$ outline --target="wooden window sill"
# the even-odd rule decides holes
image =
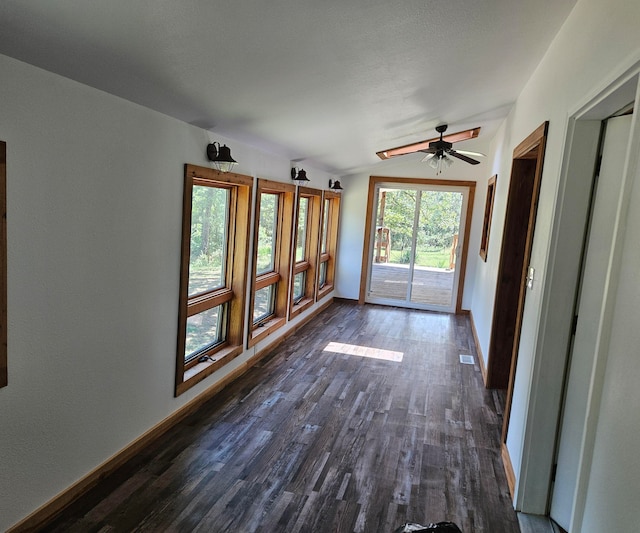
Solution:
[[[261,340],[268,336],[276,330],[283,326],[286,322],[285,317],[275,317],[265,322],[262,326],[256,328],[252,331],[248,340],[248,347],[251,347],[258,343]]]
[[[326,296],[335,289],[333,284],[325,284],[323,287],[318,290],[317,299],[318,301]]]
[[[208,356],[213,360],[208,360],[204,362],[199,362],[185,371],[183,375],[183,382],[176,387],[176,396],[178,396],[198,383],[242,353],[243,349],[241,345],[235,346],[227,346]]]
[[[297,303],[292,306],[290,310],[290,320],[307,309],[313,304],[313,298],[307,297],[301,300]]]

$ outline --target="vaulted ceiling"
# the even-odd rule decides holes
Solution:
[[[0,5],[0,52],[113,94],[222,135],[336,173],[347,174],[380,162],[375,152],[435,136],[434,127],[443,121],[450,124],[449,132],[481,126],[481,136],[459,147],[472,150],[485,147],[577,0],[228,0],[111,0],[100,2],[81,0],[1,0]]]

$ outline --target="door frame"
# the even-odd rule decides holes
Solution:
[[[564,137],[561,166],[551,224],[549,244],[541,283],[540,309],[531,359],[530,381],[521,383],[527,390],[518,394],[517,418],[512,417],[513,437],[508,437],[508,448],[519,451],[513,507],[522,512],[543,515],[548,514],[548,507],[567,352],[570,340],[573,316],[572,312],[579,271],[583,231],[586,223],[589,189],[584,180],[596,155],[601,121],[634,99],[640,108],[639,90],[640,61],[631,57],[597,87],[568,110],[567,122],[561,125]],[[590,467],[590,457],[593,450],[607,352],[600,350],[594,370],[587,428],[583,437],[583,445],[574,516],[576,532],[583,514]],[[617,219],[622,221],[627,211],[629,193],[638,164],[637,154],[628,160]],[[612,286],[617,284],[615,271],[619,269],[619,256],[623,232],[617,234],[614,248]],[[640,121],[635,117],[631,146],[640,146]],[[610,309],[611,301],[602,304]]]
[[[529,135],[514,149],[499,265],[485,381],[487,388],[507,388],[501,436],[501,453],[511,495],[515,494],[516,478],[506,445],[510,416],[527,284],[527,273],[531,255],[549,123],[545,121]]]
[[[368,266],[368,260],[372,251],[370,238],[373,221],[373,215],[375,208],[375,190],[377,185],[381,183],[404,185],[429,186],[462,187],[468,188],[468,193],[465,228],[462,249],[459,259],[460,276],[456,298],[455,313],[458,314],[462,312],[462,302],[470,232],[471,228],[476,181],[451,180],[395,177],[370,176],[367,201],[366,219],[364,233],[359,297],[358,304],[365,304]]]
[[[619,201],[620,184],[615,182],[616,176],[621,182],[624,174],[622,167],[629,149],[628,142],[633,117],[628,117],[629,127],[624,129],[625,140],[615,143],[616,149],[622,149],[626,152],[621,158],[618,153],[612,160],[621,166],[615,174],[607,165],[607,157],[611,157],[611,146],[606,144],[609,133],[609,119],[620,118],[628,113],[622,113],[603,119],[591,186],[591,191],[585,226],[573,314],[573,325],[571,337],[567,351],[562,398],[560,408],[554,456],[554,472],[558,473],[551,481],[549,495],[549,516],[567,530],[575,530],[571,525],[576,499],[575,489],[579,475],[581,437],[587,425],[586,413],[592,376],[588,369],[592,369],[599,350],[599,338],[607,319],[602,313],[602,307],[593,304],[589,309],[586,303],[589,292],[594,290],[600,294],[591,298],[591,303],[606,301],[611,264],[610,260],[615,234],[615,223]],[[585,333],[584,316],[592,312],[597,316],[591,315],[588,328],[593,336],[590,343],[579,343],[582,349],[576,353],[576,340]],[[554,497],[560,475],[569,476],[563,478],[565,492],[560,493],[560,503],[566,504],[555,508],[559,515],[552,516]],[[567,430],[563,423],[566,414],[567,401],[574,399],[571,420],[580,422],[564,435]],[[562,458],[566,459],[567,450],[576,459],[574,477],[570,477],[572,470],[563,470]],[[564,445],[565,457],[560,456],[560,447],[563,435],[574,444],[568,448]],[[574,499],[569,503],[561,499],[572,489]],[[572,375],[583,376],[582,380],[568,384]],[[585,275],[589,276],[590,283],[585,284]],[[571,365],[575,358],[574,365],[582,366],[582,370]],[[594,238],[600,240],[594,249]],[[603,228],[610,233],[603,237]],[[576,427],[580,427],[581,433],[576,433]],[[584,406],[584,414],[579,411]],[[568,518],[562,513],[569,513]],[[580,399],[576,405],[575,398]],[[574,358],[575,353],[580,357]]]
[[[544,122],[514,149],[499,263],[496,289],[485,380],[487,388],[508,389],[504,420],[508,423],[508,415],[513,377],[515,372],[526,290],[526,274],[530,259],[536,220],[538,202],[549,122]]]

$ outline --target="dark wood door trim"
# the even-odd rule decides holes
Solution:
[[[546,144],[546,138],[548,131],[549,122],[547,120],[535,130],[516,147],[513,153],[513,159],[536,158],[536,153],[540,151],[543,159],[544,157],[544,151]],[[540,167],[540,172],[542,171],[542,167]],[[539,146],[541,149],[537,150]]]
[[[548,127],[548,122],[544,122],[514,149],[512,168],[505,219],[505,225],[499,262],[494,309],[487,364],[487,388],[509,389],[515,370],[525,296],[525,276],[529,261],[533,239]]]
[[[514,149],[511,175],[496,289],[496,293],[488,357],[486,387],[491,388],[508,388],[503,418],[501,439],[503,460],[511,494],[514,495],[516,480],[506,445],[522,322],[526,291],[526,273],[529,264],[535,227],[548,128],[549,123],[545,122]]]

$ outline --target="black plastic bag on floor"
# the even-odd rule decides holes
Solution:
[[[439,523],[434,523],[424,526],[419,524],[407,523],[394,531],[394,533],[462,533],[462,532],[457,525],[451,522],[437,522]]]

